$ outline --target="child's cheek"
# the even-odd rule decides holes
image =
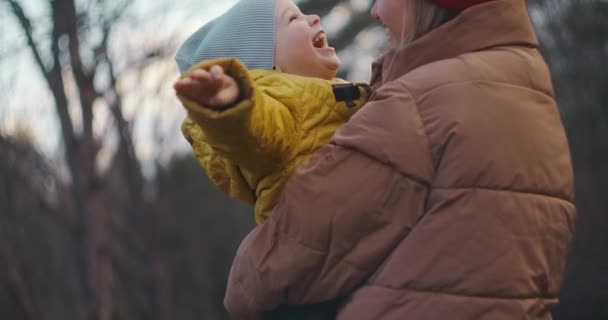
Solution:
[[[292,37],[290,37],[290,41],[293,46],[297,48],[301,48],[301,49],[309,47],[311,44],[311,37],[307,31],[307,30],[301,28],[292,33]]]

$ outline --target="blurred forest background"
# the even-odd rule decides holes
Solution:
[[[208,181],[190,154],[178,130],[183,113],[170,86],[178,75],[172,57],[179,43],[192,31],[230,6],[234,1],[200,0],[149,0],[0,0],[0,198],[0,319],[51,320],[81,319],[108,320],[228,319],[221,306],[227,274],[239,241],[253,226],[252,210],[223,196]],[[529,0],[530,11],[552,72],[574,159],[579,214],[560,307],[554,312],[557,320],[608,319],[608,67],[608,0]],[[371,60],[383,50],[385,41],[382,28],[370,17],[371,0],[303,0],[298,2],[305,13],[318,13],[345,65],[341,75],[352,80],[367,81]]]

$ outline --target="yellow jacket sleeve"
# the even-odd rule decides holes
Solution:
[[[187,110],[189,118],[201,129],[205,141],[213,152],[230,161],[241,169],[261,175],[268,173],[286,163],[291,152],[290,148],[294,145],[295,140],[299,139],[296,124],[292,110],[257,86],[247,69],[235,59],[229,58],[225,58],[201,62],[183,75],[184,78],[194,69],[207,69],[216,64],[222,66],[227,74],[233,77],[239,83],[242,99],[234,106],[224,110],[216,110],[203,106],[183,96],[178,96]]]
[[[255,191],[249,185],[245,179],[241,170],[235,163],[219,155],[211,147],[207,142],[200,127],[194,123],[189,116],[182,122],[181,130],[184,136],[190,143],[192,147],[194,155],[199,164],[205,171],[209,179],[221,190],[230,197],[238,199],[245,203],[253,205],[255,202]]]

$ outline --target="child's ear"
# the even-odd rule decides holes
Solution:
[[[273,66],[273,71],[281,72],[281,71],[280,67],[276,66]]]

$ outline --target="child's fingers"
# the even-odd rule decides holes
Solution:
[[[195,79],[201,82],[207,82],[212,81],[212,77],[210,73],[208,71],[201,69],[197,69],[199,70],[194,70],[194,71],[190,73],[189,77],[193,79]]]
[[[222,67],[218,65],[214,65],[210,68],[210,72],[213,80],[219,80],[223,79],[224,71]]]
[[[188,78],[187,78],[180,80],[174,84],[174,88],[178,94],[183,95],[191,99],[196,98],[200,95],[200,89],[199,84],[198,82]]]
[[[226,105],[234,103],[238,96],[238,88],[234,79],[226,75],[222,67],[218,65],[214,65],[208,71],[203,69],[194,70],[186,77],[176,82],[174,86],[177,93],[209,107]]]
[[[196,82],[192,79],[188,77],[179,80],[175,82],[173,88],[179,91],[184,89],[185,88],[195,85],[197,82]]]
[[[225,75],[223,69],[219,65],[215,65],[208,71],[201,69],[193,71],[190,75],[193,78],[197,80],[202,84],[200,85],[212,91],[218,91],[222,86]]]
[[[228,86],[235,82],[233,78],[225,73],[224,69],[220,66],[218,65],[214,65],[210,70],[213,79],[216,80],[216,84],[218,87],[218,89],[224,89]]]
[[[207,91],[205,90],[200,90],[203,89],[210,89],[208,88],[213,87],[210,82],[206,84],[205,81],[202,81],[188,77],[182,79],[178,81],[174,84],[174,88],[179,91],[180,90],[188,89],[190,90],[195,89],[201,91]]]

